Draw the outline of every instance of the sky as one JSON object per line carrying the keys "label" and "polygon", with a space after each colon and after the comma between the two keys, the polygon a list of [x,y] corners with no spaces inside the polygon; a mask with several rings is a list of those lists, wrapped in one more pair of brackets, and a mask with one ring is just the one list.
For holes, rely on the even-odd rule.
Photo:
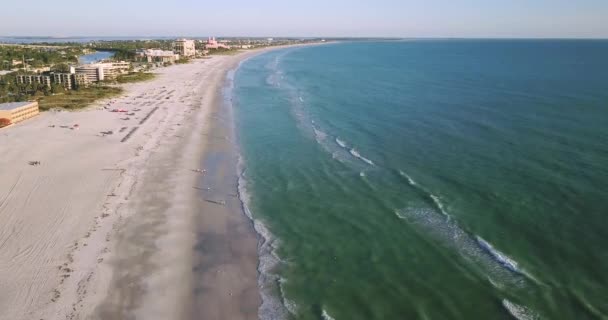
{"label": "sky", "polygon": [[188,0],[44,0],[6,1],[0,5],[0,36],[245,36],[336,37],[377,37],[536,38],[608,38],[608,0],[390,0]]}

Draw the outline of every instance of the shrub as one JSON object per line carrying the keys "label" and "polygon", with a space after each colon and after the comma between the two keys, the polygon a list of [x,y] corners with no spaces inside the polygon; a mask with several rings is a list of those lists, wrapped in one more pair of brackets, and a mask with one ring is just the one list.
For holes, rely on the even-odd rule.
{"label": "shrub", "polygon": [[7,126],[11,124],[11,120],[6,118],[0,118],[0,128]]}

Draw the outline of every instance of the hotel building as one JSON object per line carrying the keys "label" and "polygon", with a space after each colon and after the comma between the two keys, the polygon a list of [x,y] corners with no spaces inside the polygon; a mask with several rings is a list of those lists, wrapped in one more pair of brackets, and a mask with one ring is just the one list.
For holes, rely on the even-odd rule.
{"label": "hotel building", "polygon": [[78,88],[88,88],[91,83],[91,82],[85,74],[73,74],[74,78],[74,85]]}
{"label": "hotel building", "polygon": [[230,49],[230,46],[224,44],[217,41],[215,37],[209,37],[205,45],[205,48],[209,50],[210,49],[217,49],[221,48],[226,49]]}
{"label": "hotel building", "polygon": [[78,75],[78,74],[82,74],[84,76],[78,76],[84,81],[93,82],[97,82],[107,80],[115,80],[120,74],[128,72],[131,66],[130,62],[115,62],[113,63],[101,63],[81,65],[74,68],[74,72]]}
{"label": "hotel building", "polygon": [[0,104],[0,119],[6,119],[12,124],[20,122],[27,119],[35,116],[39,114],[39,108],[37,102],[13,102],[7,103]]}
{"label": "hotel building", "polygon": [[73,75],[69,73],[51,73],[50,76],[52,77],[52,81],[53,83],[62,85],[64,88],[70,90],[74,88],[73,78],[72,77]]}
{"label": "hotel building", "polygon": [[173,44],[174,51],[182,56],[189,57],[196,56],[195,41],[193,40],[181,39],[177,39]]}
{"label": "hotel building", "polygon": [[152,49],[146,49],[144,50],[137,50],[136,55],[140,58],[142,58],[149,63],[155,62],[166,63],[173,63],[179,59],[179,54],[176,54],[172,51],[168,51]]}
{"label": "hotel building", "polygon": [[17,84],[43,84],[50,88],[51,86],[52,81],[51,80],[51,76],[45,75],[18,75],[17,74],[16,79]]}

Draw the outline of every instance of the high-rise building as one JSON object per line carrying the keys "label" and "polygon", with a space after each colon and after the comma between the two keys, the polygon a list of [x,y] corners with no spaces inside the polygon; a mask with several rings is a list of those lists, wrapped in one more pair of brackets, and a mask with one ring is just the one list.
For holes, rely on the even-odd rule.
{"label": "high-rise building", "polygon": [[182,56],[189,57],[196,56],[195,42],[194,40],[182,39],[177,39],[173,44],[174,51]]}

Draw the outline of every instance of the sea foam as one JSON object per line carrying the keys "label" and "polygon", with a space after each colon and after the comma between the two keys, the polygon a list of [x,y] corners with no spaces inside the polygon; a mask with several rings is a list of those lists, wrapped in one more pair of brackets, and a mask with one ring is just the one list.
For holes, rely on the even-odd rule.
{"label": "sea foam", "polygon": [[330,315],[329,314],[324,308],[322,311],[322,318],[325,320],[335,320],[335,318],[334,318]]}
{"label": "sea foam", "polygon": [[[240,172],[237,184],[238,194],[243,210],[246,215],[253,223],[254,229],[261,239],[258,248],[259,261],[258,266],[258,285],[260,292],[262,302],[258,310],[258,317],[261,319],[286,319],[290,311],[285,303],[287,300],[283,297],[281,285],[281,278],[274,271],[284,262],[277,256],[276,251],[279,246],[279,241],[260,220],[255,219],[251,211],[249,210],[250,196],[247,190],[247,181],[245,177],[245,173],[243,159],[239,156],[238,165],[238,171]],[[276,292],[282,293],[278,296]]]}
{"label": "sea foam", "polygon": [[446,217],[451,218],[439,196],[432,193],[418,183],[410,176],[402,170],[399,170],[399,175],[407,180],[409,185],[413,187],[420,192],[422,196],[428,197],[432,202],[435,207]]}
{"label": "sea foam", "polygon": [[352,155],[356,158],[357,158],[370,165],[373,166],[375,165],[373,161],[369,160],[369,159],[362,156],[357,150],[353,148],[353,149],[350,150],[351,155]]}
{"label": "sea foam", "polygon": [[528,308],[523,306],[518,305],[503,298],[502,303],[503,307],[508,311],[511,316],[518,320],[539,320],[540,316]]}
{"label": "sea foam", "polygon": [[426,207],[409,207],[404,209],[395,211],[396,216],[406,221],[415,228],[434,239],[446,247],[455,249],[462,257],[478,266],[482,268],[484,273],[492,283],[502,287],[514,287],[519,288],[525,285],[525,279],[522,275],[513,271],[497,261],[494,257],[479,245],[474,236],[464,230],[452,219],[439,212],[435,209]]}
{"label": "sea foam", "polygon": [[404,172],[400,170],[399,173],[402,177],[406,178],[408,182],[411,186],[417,186],[417,185],[416,181],[407,174]]}
{"label": "sea foam", "polygon": [[510,258],[505,254],[501,252],[496,249],[489,243],[479,236],[476,236],[476,240],[482,249],[486,250],[489,254],[493,256],[497,261],[512,271],[520,273],[517,262]]}

